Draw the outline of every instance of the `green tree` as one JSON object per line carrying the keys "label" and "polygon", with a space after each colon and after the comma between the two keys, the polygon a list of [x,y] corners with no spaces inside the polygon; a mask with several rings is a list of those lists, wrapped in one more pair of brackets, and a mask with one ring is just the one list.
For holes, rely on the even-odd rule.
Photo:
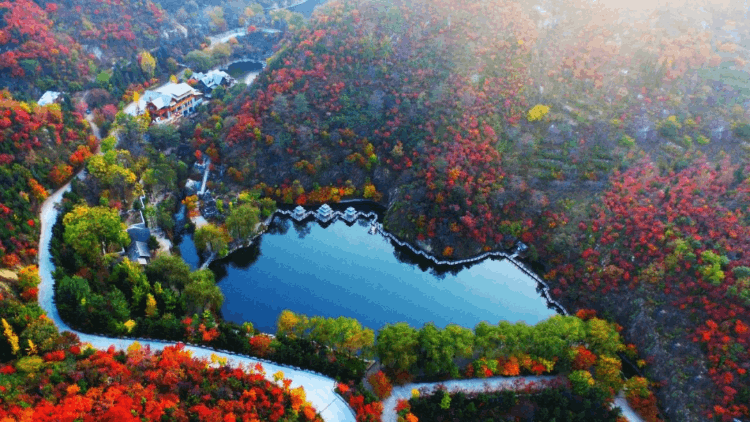
{"label": "green tree", "polygon": [[448,341],[451,343],[454,350],[454,356],[457,358],[468,358],[472,356],[474,351],[473,347],[474,341],[474,334],[472,330],[455,324],[448,324],[444,330],[447,335]]}
{"label": "green tree", "polygon": [[530,333],[529,342],[527,346],[527,353],[549,360],[565,357],[571,348],[584,342],[587,334],[586,327],[586,323],[576,317],[556,315],[535,325]]}
{"label": "green tree", "polygon": [[144,171],[142,179],[144,185],[156,193],[158,193],[164,190],[170,190],[176,186],[177,175],[173,168],[166,164],[156,164]]}
{"label": "green tree", "polygon": [[[310,322],[306,315],[297,314],[289,310],[283,310],[277,319],[277,335],[293,338],[298,337],[306,337],[308,329],[310,326]],[[321,338],[325,339],[325,337],[321,334]]]}
{"label": "green tree", "polygon": [[224,300],[224,296],[220,288],[216,285],[213,272],[207,269],[203,269],[193,272],[190,277],[192,281],[184,288],[183,295],[187,314],[192,314],[196,313],[201,314],[206,310],[216,313],[221,307]]}
{"label": "green tree", "polygon": [[244,204],[233,208],[225,222],[230,235],[235,239],[243,241],[257,233],[256,227],[260,220],[259,217],[260,211],[257,207],[250,204]]}
{"label": "green tree", "polygon": [[411,327],[406,323],[401,322],[394,324],[389,324],[379,330],[377,335],[376,344],[376,353],[382,364],[387,368],[405,371],[410,371],[417,361],[417,354],[419,343],[417,330]]}
{"label": "green tree", "polygon": [[342,316],[336,319],[337,324],[337,328],[334,345],[337,349],[346,351],[350,356],[362,352],[368,354],[374,343],[374,330],[363,327],[360,322],[352,318],[347,318]]}
{"label": "green tree", "polygon": [[97,75],[96,80],[96,82],[99,87],[103,89],[109,89],[110,84],[109,84],[111,76],[111,74],[107,71],[102,71]]}
{"label": "green tree", "polygon": [[587,394],[592,387],[594,386],[595,382],[590,372],[582,370],[578,370],[569,374],[568,378],[569,378],[573,390],[576,394],[583,395]]}
{"label": "green tree", "polygon": [[194,235],[194,239],[196,247],[199,251],[203,252],[207,251],[214,252],[219,256],[225,256],[227,253],[228,242],[231,241],[231,238],[225,229],[211,224],[207,224],[196,230]]}
{"label": "green tree", "polygon": [[151,291],[151,286],[140,264],[126,258],[114,267],[110,276],[110,282],[122,291],[130,292],[131,303],[134,310],[141,311],[145,306],[144,300]]}
{"label": "green tree", "polygon": [[80,326],[85,321],[85,314],[83,311],[83,304],[85,304],[86,298],[91,295],[91,290],[88,281],[82,277],[76,276],[71,277],[66,276],[56,283],[55,301],[59,311],[64,320],[76,326]]}
{"label": "green tree", "polygon": [[193,50],[184,57],[184,61],[193,69],[199,72],[205,72],[215,66],[215,62],[213,58],[206,53],[200,50]]}
{"label": "green tree", "polygon": [[55,348],[56,343],[60,336],[58,331],[53,322],[48,318],[37,318],[27,325],[19,337],[21,346],[27,346],[30,339],[33,343],[40,354],[51,351]]}
{"label": "green tree", "polygon": [[528,345],[533,328],[522,322],[512,324],[507,321],[501,321],[496,327],[483,322],[477,325],[475,329],[475,345],[477,350],[481,356],[490,358],[502,355],[507,355],[519,353],[526,353]]}
{"label": "green tree", "polygon": [[89,207],[84,205],[77,206],[63,218],[65,243],[71,246],[76,253],[91,262],[96,262],[102,255],[102,250],[108,251],[112,248],[121,248],[126,246],[130,240],[125,226],[121,221],[117,210],[106,207]]}
{"label": "green tree", "polygon": [[175,146],[180,142],[180,134],[174,126],[170,125],[152,125],[148,128],[148,132],[152,144],[156,149],[161,150]]}
{"label": "green tree", "polygon": [[374,332],[370,329],[363,327],[360,322],[353,318],[349,318],[341,316],[335,319],[331,318],[315,317],[311,318],[309,322],[310,332],[310,338],[319,343],[340,351],[344,351],[351,356],[370,349],[374,342]]}
{"label": "green tree", "polygon": [[276,203],[273,199],[269,198],[261,198],[259,202],[261,210],[261,214],[264,219],[270,216],[277,210]]}
{"label": "green tree", "polygon": [[444,348],[445,344],[444,333],[440,328],[436,327],[434,323],[430,322],[422,327],[418,334],[419,347],[420,351],[419,362],[420,365],[428,376],[433,376],[451,372],[452,369],[455,365],[452,358],[452,352]]}
{"label": "green tree", "polygon": [[475,328],[475,349],[478,353],[480,357],[489,358],[497,356],[499,350],[503,344],[503,339],[500,334],[498,327],[482,321]]}
{"label": "green tree", "polygon": [[294,104],[295,110],[297,114],[303,114],[309,112],[308,101],[304,93],[299,93],[295,95],[293,102]]}
{"label": "green tree", "polygon": [[[334,339],[336,335],[337,327],[336,319],[331,318],[327,318],[319,316],[317,316],[310,318],[309,323],[311,327],[310,338],[323,346],[334,348]],[[282,321],[280,318],[278,322]]]}
{"label": "green tree", "polygon": [[128,151],[118,150],[110,150],[103,155],[95,155],[89,158],[87,165],[87,169],[90,175],[95,178],[101,188],[110,190],[110,197],[116,197],[122,200],[129,200],[130,195],[140,196],[142,193],[141,185],[137,183],[138,177],[133,171],[136,163],[132,160]]}
{"label": "green tree", "polygon": [[130,319],[130,307],[124,293],[120,289],[114,288],[104,295],[104,307],[102,310],[103,315],[107,320],[107,329],[111,332],[115,332],[124,333],[126,330],[122,324]]}
{"label": "green tree", "polygon": [[614,325],[598,318],[593,318],[586,321],[587,337],[590,350],[596,354],[601,355],[614,356],[616,353],[625,349],[619,334]]}
{"label": "green tree", "polygon": [[181,291],[185,286],[191,282],[190,266],[179,257],[167,254],[160,254],[145,268],[146,276],[151,283],[158,282],[163,286],[167,288],[172,288]]}
{"label": "green tree", "polygon": [[420,360],[420,366],[424,369],[426,374],[433,376],[448,374],[455,376],[459,375],[458,368],[454,361],[458,357],[470,357],[473,351],[474,333],[469,329],[453,324],[448,325],[445,329],[441,330],[432,323],[426,323],[419,332]]}

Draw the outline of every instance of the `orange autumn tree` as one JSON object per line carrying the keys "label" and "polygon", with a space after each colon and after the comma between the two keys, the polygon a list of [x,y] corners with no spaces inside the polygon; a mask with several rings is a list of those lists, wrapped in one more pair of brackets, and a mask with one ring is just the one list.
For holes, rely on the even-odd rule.
{"label": "orange autumn tree", "polygon": [[[15,100],[8,91],[0,91],[0,137],[3,147],[0,156],[0,176],[6,185],[0,193],[0,218],[4,218],[4,230],[0,240],[0,261],[4,267],[12,267],[20,263],[29,263],[36,255],[40,229],[34,221],[38,214],[38,208],[47,197],[49,189],[59,186],[73,176],[65,158],[79,147],[87,144],[90,131],[88,126],[77,113],[62,109],[57,103],[42,107],[35,104]],[[0,31],[11,31],[18,21]],[[5,19],[15,15],[15,10],[5,14]],[[13,10],[24,1],[13,5]],[[25,17],[19,17],[23,23]]]}
{"label": "orange autumn tree", "polygon": [[[225,366],[213,368],[206,359],[194,359],[181,345],[169,346],[160,352],[153,352],[134,343],[126,352],[118,352],[112,347],[106,351],[85,350],[78,344],[67,345],[64,349],[38,356],[20,359],[15,365],[0,365],[4,383],[0,385],[0,393],[7,392],[11,382],[17,394],[6,395],[0,405],[0,420],[23,420],[48,421],[71,420],[91,421],[112,420],[160,420],[164,418],[176,421],[201,420],[276,420],[322,422],[322,418],[307,400],[303,389],[289,389],[290,380],[280,379],[278,384],[265,378],[265,371],[260,363],[246,370]],[[72,378],[75,373],[86,378],[86,388],[82,389]],[[50,393],[40,394],[42,385],[55,385]],[[60,361],[67,361],[72,365],[59,365]],[[230,399],[225,396],[225,392],[230,392]],[[196,396],[199,400],[186,400]],[[51,378],[58,380],[50,384]]]}
{"label": "orange autumn tree", "polygon": [[379,371],[371,375],[367,379],[368,381],[373,388],[374,393],[380,400],[384,400],[390,396],[392,390],[392,386],[390,381],[383,371]]}

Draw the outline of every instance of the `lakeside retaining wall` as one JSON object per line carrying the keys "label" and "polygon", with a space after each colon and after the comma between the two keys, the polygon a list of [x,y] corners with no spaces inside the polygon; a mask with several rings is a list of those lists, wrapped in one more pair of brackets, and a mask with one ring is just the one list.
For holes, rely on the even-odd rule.
{"label": "lakeside retaining wall", "polygon": [[510,254],[503,251],[489,251],[473,257],[457,260],[442,260],[422,250],[416,248],[407,242],[402,241],[384,229],[382,224],[378,222],[378,215],[374,212],[361,212],[351,207],[344,212],[331,210],[329,205],[325,204],[316,210],[308,210],[299,206],[293,210],[277,210],[275,214],[285,215],[297,221],[301,221],[310,218],[322,223],[327,223],[339,219],[349,222],[353,222],[360,218],[370,219],[371,233],[378,233],[398,245],[405,248],[437,265],[454,266],[467,264],[478,263],[488,258],[497,258],[506,259],[526,275],[534,280],[540,287],[542,296],[549,305],[565,316],[570,314],[565,307],[551,297],[549,285],[524,263],[518,260],[516,253]]}

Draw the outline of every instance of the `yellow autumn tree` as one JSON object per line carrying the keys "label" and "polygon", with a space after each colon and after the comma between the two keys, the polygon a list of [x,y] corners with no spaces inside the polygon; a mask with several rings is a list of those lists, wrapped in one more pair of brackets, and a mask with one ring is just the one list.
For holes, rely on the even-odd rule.
{"label": "yellow autumn tree", "polygon": [[283,310],[279,316],[277,322],[277,335],[285,335],[292,338],[303,334],[308,324],[308,320],[305,315],[297,314],[289,310]]}
{"label": "yellow autumn tree", "polygon": [[8,322],[3,318],[2,323],[4,331],[5,336],[11,346],[11,350],[13,354],[17,354],[20,350],[18,337],[14,332],[12,328]]}
{"label": "yellow autumn tree", "polygon": [[136,324],[136,322],[131,319],[122,324],[123,325],[129,334],[135,326]]}
{"label": "yellow autumn tree", "polygon": [[143,51],[140,55],[140,65],[142,70],[149,78],[153,77],[156,65],[156,61],[154,57],[147,51]]}
{"label": "yellow autumn tree", "polygon": [[604,356],[600,356],[596,365],[595,380],[606,387],[611,389],[616,394],[622,387],[624,382],[621,375],[621,370],[622,364],[619,358]]}
{"label": "yellow autumn tree", "polygon": [[155,317],[158,313],[157,303],[153,295],[149,293],[147,296],[145,313],[147,317],[152,318],[150,317]]}
{"label": "yellow autumn tree", "polygon": [[537,104],[527,112],[527,121],[532,122],[540,120],[550,111],[550,107],[542,104]]}

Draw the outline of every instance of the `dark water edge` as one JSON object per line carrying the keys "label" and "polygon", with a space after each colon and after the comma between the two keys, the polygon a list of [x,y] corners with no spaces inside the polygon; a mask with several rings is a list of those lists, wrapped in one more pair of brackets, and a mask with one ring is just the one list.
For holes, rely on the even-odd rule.
{"label": "dark water edge", "polygon": [[178,244],[178,248],[180,255],[185,262],[190,266],[191,270],[195,270],[199,268],[202,263],[193,239],[193,235],[189,233],[184,233],[180,236]]}
{"label": "dark water edge", "polygon": [[225,70],[228,74],[234,78],[239,78],[251,72],[260,72],[263,68],[263,64],[259,62],[255,61],[240,61],[232,63]]}
{"label": "dark water edge", "polygon": [[[366,326],[376,329],[388,323],[405,321],[415,327],[430,321],[441,327],[450,323],[471,327],[483,320],[496,324],[499,320],[522,321],[533,324],[555,313],[539,294],[540,286],[512,265],[509,261],[488,259],[478,264],[461,266],[437,265],[379,235],[366,234],[370,221],[363,219],[348,224],[342,221],[331,222],[322,225],[312,221],[298,223],[286,218],[276,217],[265,235],[252,246],[238,250],[221,260],[214,261],[210,266],[226,297],[222,312],[224,319],[235,322],[252,321],[260,330],[275,332],[275,319],[284,308],[301,313],[331,317],[346,316],[358,319]],[[344,210],[348,204],[337,204]]]}

